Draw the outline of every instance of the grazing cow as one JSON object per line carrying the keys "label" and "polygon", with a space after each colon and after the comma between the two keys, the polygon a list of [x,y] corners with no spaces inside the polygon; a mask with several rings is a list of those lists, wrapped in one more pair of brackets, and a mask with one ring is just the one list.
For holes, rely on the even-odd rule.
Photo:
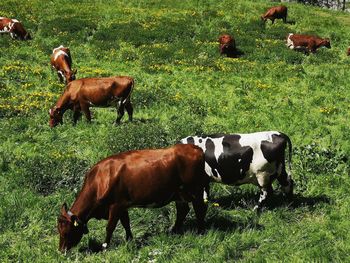
{"label": "grazing cow", "polygon": [[260,132],[248,134],[225,134],[206,136],[190,136],[183,139],[179,142],[186,144],[193,144],[202,148],[205,154],[205,170],[207,174],[213,181],[233,185],[238,185],[247,183],[251,183],[259,186],[261,190],[260,198],[258,204],[255,208],[259,212],[269,196],[273,191],[272,186],[272,182],[276,177],[282,188],[283,192],[289,197],[292,197],[293,191],[293,181],[287,173],[285,169],[285,150],[289,145],[289,171],[291,168],[291,157],[292,145],[288,136],[282,133],[273,131]]}
{"label": "grazing cow", "polygon": [[56,70],[57,70],[57,74],[60,81],[63,82],[63,80],[66,84],[74,80],[75,80],[75,75],[77,71],[77,70],[72,71],[71,67],[72,65],[72,60],[69,48],[67,48],[61,45],[53,50],[50,60],[52,68]]}
{"label": "grazing cow", "polygon": [[287,44],[286,44],[288,48],[296,50],[303,51],[306,53],[315,53],[317,49],[323,46],[329,48],[331,48],[330,41],[328,38],[322,38],[315,36],[298,34],[294,34],[290,33],[287,37]]}
{"label": "grazing cow", "polygon": [[0,33],[9,33],[12,39],[29,40],[31,39],[31,37],[29,33],[25,30],[21,22],[15,19],[12,19],[4,17],[0,17]]}
{"label": "grazing cow", "polygon": [[224,34],[220,36],[218,40],[219,42],[220,53],[221,55],[225,55],[228,57],[235,57],[236,51],[237,51],[236,48],[235,39],[231,36],[228,34]]}
{"label": "grazing cow", "polygon": [[350,47],[348,47],[347,52],[347,56],[350,56]]}
{"label": "grazing cow", "polygon": [[129,121],[132,121],[133,108],[130,99],[131,94],[134,84],[134,79],[126,76],[120,76],[116,77],[96,78],[85,78],[72,81],[67,85],[65,90],[53,108],[49,109],[50,121],[49,123],[50,127],[54,127],[58,124],[63,122],[62,120],[64,112],[68,109],[74,110],[73,119],[74,125],[81,115],[81,111],[84,113],[88,121],[91,122],[91,113],[89,109],[91,107],[109,107],[116,106],[118,114],[115,123],[119,124],[122,117],[123,117],[125,108],[129,116]]}
{"label": "grazing cow", "polygon": [[283,22],[286,23],[287,21],[287,12],[288,10],[286,6],[280,5],[281,6],[276,6],[269,9],[265,14],[261,16],[261,18],[265,23],[269,18],[272,22],[273,25],[275,20],[276,19],[283,19]]}
{"label": "grazing cow", "polygon": [[192,202],[197,220],[198,232],[202,232],[204,228],[204,220],[207,208],[203,198],[204,189],[208,184],[208,178],[204,172],[204,153],[199,147],[192,145],[176,145],[166,149],[140,150],[130,151],[111,156],[95,164],[86,175],[83,186],[78,196],[69,210],[67,210],[67,205],[63,204],[58,220],[58,228],[60,236],[59,251],[66,251],[78,244],[84,233],[88,233],[87,224],[91,218],[108,220],[105,242],[101,247],[105,249],[109,244],[118,220],[120,220],[126,232],[126,240],[131,239],[132,235],[129,222],[128,207],[163,207],[172,201],[176,202],[177,217],[171,232],[178,233],[181,229],[184,220],[190,209],[188,203]]}

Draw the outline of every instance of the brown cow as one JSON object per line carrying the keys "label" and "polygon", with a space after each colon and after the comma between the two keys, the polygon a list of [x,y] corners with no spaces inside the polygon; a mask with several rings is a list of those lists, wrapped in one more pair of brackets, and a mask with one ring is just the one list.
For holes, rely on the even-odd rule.
{"label": "brown cow", "polygon": [[50,60],[52,68],[56,70],[57,70],[57,74],[60,81],[63,82],[63,80],[66,84],[74,80],[75,80],[75,75],[77,71],[77,70],[72,71],[71,67],[72,65],[72,60],[69,48],[65,47],[61,45],[53,50]]}
{"label": "brown cow", "polygon": [[199,147],[192,145],[183,145],[179,144],[165,149],[139,150],[126,152],[111,156],[95,164],[86,175],[83,186],[78,196],[69,210],[67,210],[67,204],[63,204],[58,220],[58,230],[60,235],[59,250],[66,251],[78,244],[84,233],[88,233],[87,224],[91,218],[108,220],[105,242],[101,248],[106,248],[109,244],[118,221],[120,220],[126,232],[126,240],[132,239],[132,235],[129,222],[128,207],[163,207],[172,201],[176,202],[177,217],[171,232],[178,233],[181,229],[184,220],[190,209],[188,203],[192,202],[197,220],[198,232],[202,232],[204,228],[204,220],[207,208],[203,198],[204,188],[208,187],[208,179],[204,172],[204,153]]}
{"label": "brown cow", "polygon": [[287,37],[287,46],[288,48],[298,50],[305,51],[305,53],[309,53],[310,52],[315,53],[317,49],[323,46],[328,47],[326,48],[331,48],[330,41],[328,38],[322,38],[315,36],[298,34],[294,34],[290,33]]}
{"label": "brown cow", "polygon": [[131,94],[134,84],[134,79],[126,76],[120,76],[116,77],[96,78],[85,78],[72,81],[67,85],[65,90],[53,108],[51,108],[49,112],[50,116],[50,127],[54,127],[58,124],[63,123],[62,119],[63,115],[68,108],[74,111],[73,118],[74,125],[81,115],[81,111],[84,113],[88,121],[91,122],[91,114],[89,108],[92,107],[109,107],[113,106],[117,107],[118,114],[115,123],[119,124],[124,114],[124,110],[125,108],[129,116],[129,121],[132,121],[133,108],[130,99]]}
{"label": "brown cow", "polygon": [[271,7],[265,14],[261,16],[261,18],[265,23],[269,18],[272,22],[273,25],[275,20],[276,19],[283,19],[283,22],[286,23],[287,21],[287,12],[288,10],[286,6],[281,5],[279,6]]}
{"label": "brown cow", "polygon": [[236,48],[235,39],[231,36],[228,34],[224,34],[220,36],[218,40],[219,42],[220,53],[221,55],[225,55],[228,57],[235,57],[236,51],[237,51]]}
{"label": "brown cow", "polygon": [[25,30],[21,22],[16,19],[12,19],[4,17],[0,17],[0,34],[3,33],[9,33],[12,39],[29,40],[31,39],[31,37],[29,33]]}
{"label": "brown cow", "polygon": [[347,52],[347,56],[350,56],[350,47],[348,47]]}

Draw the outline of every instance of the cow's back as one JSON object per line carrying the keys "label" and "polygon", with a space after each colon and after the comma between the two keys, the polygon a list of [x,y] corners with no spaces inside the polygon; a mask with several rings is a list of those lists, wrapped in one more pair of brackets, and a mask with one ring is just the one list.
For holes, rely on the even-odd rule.
{"label": "cow's back", "polygon": [[146,204],[152,204],[156,207],[165,205],[173,199],[181,186],[190,186],[197,182],[203,185],[205,180],[203,171],[204,165],[204,159],[202,150],[198,147],[191,145],[177,146],[165,149],[128,151],[123,153],[106,158],[95,165],[90,171],[94,171],[88,175],[90,183],[94,185],[89,187],[89,189],[98,189],[97,194],[99,200],[107,200],[122,202],[122,206],[146,206]]}
{"label": "cow's back", "polygon": [[216,181],[231,184],[240,184],[248,182],[255,183],[256,178],[253,177],[261,170],[264,170],[269,163],[274,161],[275,156],[274,155],[280,146],[279,139],[281,133],[274,131],[268,131],[266,132],[262,132],[247,134],[224,134],[205,136],[191,136],[181,140],[182,143],[187,143],[194,144],[202,148],[205,154],[205,162],[206,160],[205,171],[210,177]]}

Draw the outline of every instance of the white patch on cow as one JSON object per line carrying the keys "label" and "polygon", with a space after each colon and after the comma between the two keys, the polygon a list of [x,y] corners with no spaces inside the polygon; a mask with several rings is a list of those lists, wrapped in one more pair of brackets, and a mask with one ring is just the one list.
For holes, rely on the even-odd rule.
{"label": "white patch on cow", "polygon": [[107,243],[103,243],[102,245],[102,249],[106,249],[108,245]]}
{"label": "white patch on cow", "polygon": [[259,199],[259,203],[263,202],[267,197],[268,193],[266,190],[262,190],[262,192]]}
{"label": "white patch on cow", "polygon": [[94,106],[96,105],[90,101],[88,101],[89,105]]}
{"label": "white patch on cow", "polygon": [[59,73],[64,80],[65,81],[66,81],[66,77],[64,75],[62,71],[58,70],[57,72]]}
{"label": "white patch on cow", "polygon": [[54,53],[63,48],[65,47],[62,45],[58,46],[60,47],[54,48],[52,53],[54,54]]}
{"label": "white patch on cow", "polygon": [[10,20],[14,23],[21,23],[16,19],[12,19]]}
{"label": "white patch on cow", "polygon": [[54,61],[56,61],[59,56],[64,55],[62,56],[67,56],[68,58],[68,54],[65,52],[61,50],[59,50],[55,53],[54,57]]}
{"label": "white patch on cow", "polygon": [[252,148],[253,152],[253,158],[248,170],[245,175],[245,178],[237,182],[239,184],[250,183],[257,184],[261,186],[265,185],[268,181],[270,176],[276,172],[276,168],[274,163],[269,163],[265,158],[261,150],[261,142],[264,141],[272,142],[272,135],[279,135],[280,133],[276,131],[268,131],[266,132],[261,132],[246,134],[237,134],[241,136],[239,142],[242,147],[247,146]]}
{"label": "white patch on cow", "polygon": [[290,33],[287,38],[287,47],[291,49],[294,49],[295,47],[293,42],[290,37],[294,35],[291,33]]}

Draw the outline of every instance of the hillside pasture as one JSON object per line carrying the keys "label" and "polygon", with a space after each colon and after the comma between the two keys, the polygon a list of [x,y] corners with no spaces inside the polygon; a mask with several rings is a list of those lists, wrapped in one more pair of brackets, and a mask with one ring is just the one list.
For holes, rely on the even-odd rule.
{"label": "hillside pasture", "polygon": [[[345,54],[350,42],[350,14],[297,4],[287,4],[289,11],[288,20],[294,22],[285,24],[281,21],[262,23],[259,16],[276,3],[263,0],[255,1],[202,0],[182,1],[159,0],[115,1],[66,1],[12,0],[0,2],[0,15],[19,19],[34,38],[30,41],[14,41],[7,35],[0,36],[0,262],[62,262],[66,261],[97,262],[178,262],[293,261],[348,261],[350,252],[350,177],[349,155],[350,151],[350,59]],[[175,208],[173,204],[159,209],[132,209],[130,215],[134,241],[125,242],[122,226],[116,227],[110,248],[104,253],[92,252],[95,243],[101,243],[105,236],[106,221],[91,220],[88,225],[90,233],[84,237],[78,246],[66,255],[58,252],[57,214],[64,201],[71,205],[81,187],[85,173],[93,164],[109,155],[133,149],[166,147],[189,135],[220,133],[246,133],[264,130],[279,130],[289,135],[293,143],[293,177],[295,181],[295,198],[292,204],[284,201],[277,187],[269,207],[258,218],[253,209],[259,197],[258,187],[248,185],[235,187],[216,184],[212,186],[205,234],[198,236],[195,230],[195,218],[192,210],[186,222],[184,235],[169,235],[167,229],[175,222]],[[71,110],[66,112],[63,125],[50,129],[48,109],[58,100],[65,87],[50,68],[49,59],[52,49],[62,44],[70,48],[73,60],[73,68],[77,68],[77,78],[119,75],[127,75],[136,78],[132,98],[135,122],[128,122],[125,115],[120,126],[115,126],[116,110],[112,108],[94,108],[92,124],[87,123],[84,118],[73,127]],[[319,49],[316,54],[305,55],[286,48],[285,38],[288,33],[316,34],[331,39],[332,49]],[[243,53],[242,57],[231,59],[220,56],[217,40],[222,33],[232,34],[236,40],[237,48]]]}

